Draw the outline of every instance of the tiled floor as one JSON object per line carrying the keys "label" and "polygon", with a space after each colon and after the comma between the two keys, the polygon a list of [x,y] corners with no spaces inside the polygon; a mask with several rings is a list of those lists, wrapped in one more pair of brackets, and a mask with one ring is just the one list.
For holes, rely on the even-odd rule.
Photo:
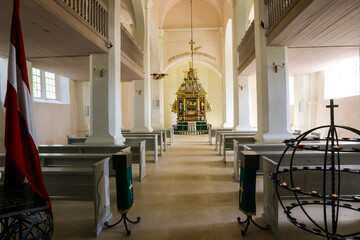
{"label": "tiled floor", "polygon": [[[181,240],[205,240],[260,239],[266,240],[277,239],[270,231],[262,231],[251,225],[245,237],[241,236],[242,226],[235,220],[239,216],[243,216],[238,209],[238,185],[232,177],[233,163],[229,162],[225,165],[214,150],[214,145],[208,145],[207,136],[176,136],[174,145],[168,147],[167,150],[157,163],[147,162],[147,177],[141,182],[134,181],[134,192],[135,206],[129,214],[129,219],[136,219],[137,215],[141,217],[141,223],[134,225],[128,225],[132,232],[131,236],[127,236],[123,225],[104,230],[97,239]],[[53,201],[55,228],[54,239],[95,239],[92,234],[93,224],[93,202],[79,202]],[[282,226],[284,239],[323,239],[296,228],[281,215]],[[262,212],[262,178],[258,176],[257,211],[258,215],[253,218],[260,224],[264,224],[260,217]],[[112,222],[119,219],[116,209],[114,179],[111,179],[111,202],[114,216]],[[137,175],[136,165],[134,165],[133,174],[135,180]],[[228,160],[232,161],[232,156],[229,154]]]}

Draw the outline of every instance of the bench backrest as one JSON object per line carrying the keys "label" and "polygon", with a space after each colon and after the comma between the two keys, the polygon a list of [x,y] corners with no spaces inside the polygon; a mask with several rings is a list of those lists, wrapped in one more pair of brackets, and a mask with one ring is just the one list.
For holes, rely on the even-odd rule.
{"label": "bench backrest", "polygon": [[121,146],[115,145],[90,145],[80,144],[78,145],[40,145],[38,146],[39,150],[39,153],[115,153],[121,151],[126,152],[130,152],[131,148],[130,147],[125,145]]}

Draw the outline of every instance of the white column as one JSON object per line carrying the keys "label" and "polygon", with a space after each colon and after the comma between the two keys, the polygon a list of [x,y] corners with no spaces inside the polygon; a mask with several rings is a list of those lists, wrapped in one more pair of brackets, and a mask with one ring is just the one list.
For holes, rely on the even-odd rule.
{"label": "white column", "polygon": [[162,95],[162,80],[156,80],[152,79],[151,82],[151,93],[152,95],[151,99],[152,121],[151,120],[152,127],[157,128],[162,128],[163,124],[162,123],[162,117],[160,105],[161,97],[160,95]]}
{"label": "white column", "polygon": [[[161,128],[164,128],[164,79],[161,79],[159,83],[159,90],[160,108],[160,112],[161,116],[160,121]],[[164,56],[163,54],[164,48],[163,43],[164,39],[164,35],[165,31],[162,29],[160,29],[159,32],[159,50],[160,68],[160,72],[163,73],[164,63],[163,65],[164,60]]]}
{"label": "white column", "polygon": [[[290,132],[290,115],[288,87],[288,58],[287,60],[288,51],[286,47],[266,47],[265,29],[261,27],[261,21],[267,22],[265,14],[265,6],[264,1],[254,1],[255,17],[255,42],[257,89],[257,102],[258,106],[257,110],[258,114],[258,131],[255,138],[258,142],[279,142],[285,139],[292,138],[293,136]],[[274,69],[273,63],[278,65],[277,70]]]}
{"label": "white column", "polygon": [[304,131],[309,130],[309,107],[308,103],[310,99],[310,75],[308,74],[302,74],[304,75],[299,75],[294,77],[294,90],[295,88],[294,97],[294,128],[297,129],[301,129],[303,133]]}
{"label": "white column", "polygon": [[[153,5],[153,4],[152,0],[146,0],[145,7],[145,30],[144,51],[144,96],[145,126],[145,131],[152,132],[153,130],[151,124],[151,78],[150,73],[151,75],[150,68],[150,10]],[[137,128],[133,130],[137,131]]]}
{"label": "white column", "polygon": [[245,76],[239,76],[237,89],[238,91],[238,95],[239,103],[238,101],[239,109],[239,121],[236,128],[236,131],[252,131],[254,130],[252,126],[251,125],[251,88],[249,80],[249,77]]}
{"label": "white column", "polygon": [[223,66],[222,73],[223,71],[222,78],[222,109],[223,121],[222,126],[228,128],[233,127],[233,122],[234,118],[233,113],[233,83],[232,85],[233,79],[233,66],[232,61],[233,63],[232,57],[233,55],[232,50],[232,46],[227,47],[227,43],[232,42],[232,38],[229,42],[229,39],[225,39],[227,35],[227,31],[223,28],[220,28],[220,32],[222,37],[222,58]]}
{"label": "white column", "polygon": [[316,73],[312,73],[314,74],[310,74],[310,93],[308,105],[309,105],[309,129],[315,128],[317,125],[316,126],[317,112],[317,98],[318,86],[316,77]]}
{"label": "white column", "polygon": [[5,153],[4,141],[5,133],[5,112],[4,103],[6,94],[7,80],[7,78],[8,60],[0,58],[0,153]]}
{"label": "white column", "polygon": [[134,122],[133,129],[131,129],[131,131],[136,132],[149,132],[149,129],[146,127],[145,122],[145,117],[146,117],[144,99],[145,99],[144,88],[144,80],[140,79],[142,80],[133,80],[134,92]]}
{"label": "white column", "polygon": [[[125,140],[121,133],[121,72],[120,68],[121,64],[121,42],[120,21],[121,1],[117,0],[109,0],[109,39],[113,46],[109,51],[109,54],[96,54],[90,55],[90,122],[91,134],[86,143],[91,144],[111,144],[122,145]],[[102,74],[98,71],[104,69]]]}
{"label": "white column", "polygon": [[77,82],[76,84],[76,88],[77,110],[77,135],[80,136],[85,136],[85,133],[88,133],[90,129],[90,114],[89,116],[90,110],[90,95],[89,97],[90,90],[90,86],[89,82]]}
{"label": "white column", "polygon": [[237,19],[237,0],[228,0],[232,7],[232,49],[233,57],[232,55],[233,63],[232,62],[233,70],[232,76],[233,84],[233,115],[234,119],[233,124],[233,129],[234,131],[238,131],[240,123],[239,110],[239,100],[238,79],[238,73],[237,68],[238,64],[237,53],[238,38]]}

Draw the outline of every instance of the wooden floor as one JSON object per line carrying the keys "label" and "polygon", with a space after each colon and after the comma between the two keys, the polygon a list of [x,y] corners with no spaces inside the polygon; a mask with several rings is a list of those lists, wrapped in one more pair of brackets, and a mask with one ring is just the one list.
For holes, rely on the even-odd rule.
{"label": "wooden floor", "polygon": [[[133,239],[145,240],[149,239],[160,240],[227,240],[252,239],[271,240],[277,238],[269,231],[262,231],[251,225],[246,236],[241,236],[242,225],[236,222],[238,216],[244,217],[238,209],[238,193],[239,187],[232,177],[234,163],[230,162],[225,165],[215,150],[213,145],[209,145],[207,136],[192,136],[176,135],[174,145],[168,147],[167,150],[157,163],[147,162],[148,173],[143,182],[134,181],[134,193],[135,205],[128,218],[135,220],[138,215],[143,219],[137,225],[129,224],[132,235],[128,237],[122,224],[110,229],[105,229],[98,238],[94,238],[92,234],[93,222],[93,203],[87,202],[53,201],[55,228],[54,239]],[[281,219],[282,239],[323,239],[299,229],[288,222],[283,214],[279,213]],[[264,224],[261,218],[262,208],[262,177],[257,178],[257,215],[253,218],[260,224]],[[115,181],[111,178],[111,206],[114,216],[112,222],[119,219],[115,202]],[[137,179],[138,172],[134,164],[133,171],[133,179]],[[232,161],[233,157],[230,153],[227,160]]]}

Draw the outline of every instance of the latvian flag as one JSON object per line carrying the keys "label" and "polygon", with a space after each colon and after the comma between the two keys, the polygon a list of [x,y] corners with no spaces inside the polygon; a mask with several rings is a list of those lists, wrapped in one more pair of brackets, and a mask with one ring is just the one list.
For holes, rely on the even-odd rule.
{"label": "latvian flag", "polygon": [[19,9],[20,5],[19,0],[13,0],[13,12],[11,28],[10,45],[8,69],[8,76],[7,89],[5,103],[6,110],[5,131],[5,145],[6,151],[5,174],[5,188],[10,188],[15,185],[23,183],[26,178],[30,185],[48,204],[51,211],[51,203],[43,179],[37,145],[32,106],[25,56],[20,20]]}

